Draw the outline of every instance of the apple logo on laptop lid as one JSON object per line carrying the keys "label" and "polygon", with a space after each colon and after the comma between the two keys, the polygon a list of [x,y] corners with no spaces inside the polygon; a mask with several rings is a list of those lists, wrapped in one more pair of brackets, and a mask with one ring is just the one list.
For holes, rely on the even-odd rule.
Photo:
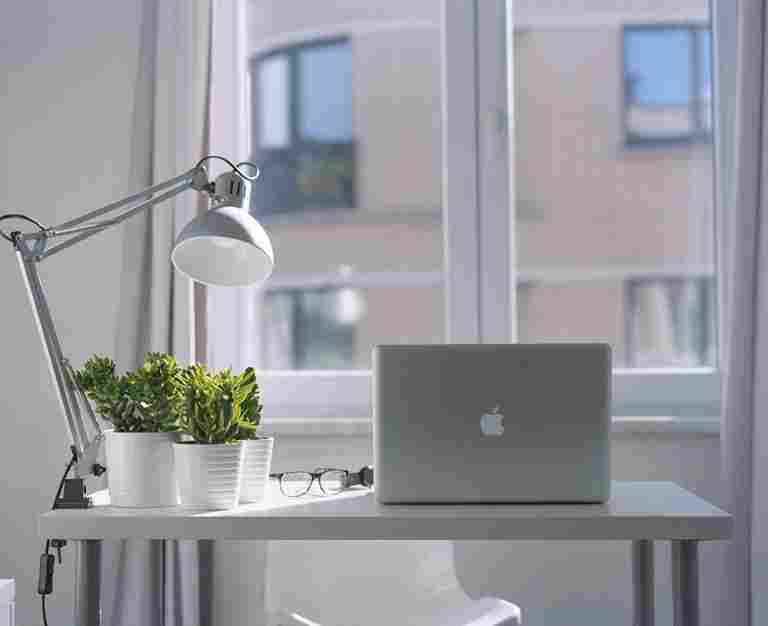
{"label": "apple logo on laptop lid", "polygon": [[497,405],[490,411],[483,414],[480,419],[480,427],[481,431],[484,436],[501,436],[504,432],[504,427],[503,423],[504,415],[501,411],[501,407]]}

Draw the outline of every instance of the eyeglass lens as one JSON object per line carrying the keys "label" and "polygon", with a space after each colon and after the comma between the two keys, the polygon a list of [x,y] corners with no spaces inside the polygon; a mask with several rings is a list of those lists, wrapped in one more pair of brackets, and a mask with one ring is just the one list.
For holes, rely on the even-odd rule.
{"label": "eyeglass lens", "polygon": [[296,497],[306,494],[310,489],[313,478],[311,474],[307,472],[289,472],[282,475],[280,482],[280,488],[284,495],[291,497]]}
{"label": "eyeglass lens", "polygon": [[342,470],[334,470],[330,469],[322,472],[319,478],[320,486],[323,492],[331,494],[342,492],[346,487],[346,479],[347,473]]}

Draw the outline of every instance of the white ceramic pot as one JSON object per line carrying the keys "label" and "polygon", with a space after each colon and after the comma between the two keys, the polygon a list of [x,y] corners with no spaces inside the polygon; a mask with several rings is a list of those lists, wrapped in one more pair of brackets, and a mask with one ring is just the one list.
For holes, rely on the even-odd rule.
{"label": "white ceramic pot", "polygon": [[173,447],[176,478],[179,491],[179,500],[182,505],[214,509],[228,509],[237,506],[239,497],[244,456],[242,442],[228,444],[175,443]]}
{"label": "white ceramic pot", "polygon": [[172,506],[177,504],[177,492],[175,480],[172,445],[178,438],[177,433],[125,433],[108,430],[105,434],[105,441],[107,476],[111,505],[121,507],[153,507]]}
{"label": "white ceramic pot", "polygon": [[244,450],[244,458],[242,482],[240,496],[240,503],[257,503],[263,501],[269,478],[274,440],[271,436],[250,440],[246,440],[242,442]]}

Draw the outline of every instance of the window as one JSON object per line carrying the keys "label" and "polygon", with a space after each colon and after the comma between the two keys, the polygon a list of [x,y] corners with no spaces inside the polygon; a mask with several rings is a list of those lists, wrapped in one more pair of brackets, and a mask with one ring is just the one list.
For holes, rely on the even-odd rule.
{"label": "window", "polygon": [[710,29],[701,26],[685,25],[645,25],[624,27],[624,83],[626,139],[629,144],[665,142],[707,138],[712,131],[711,106],[712,72]]}
{"label": "window", "polygon": [[270,183],[256,186],[253,196],[253,208],[257,215],[323,208],[351,208],[355,206],[355,146],[353,138],[353,75],[351,46],[347,39],[334,39],[278,49],[256,57],[251,61],[253,160],[261,166],[263,177]]}
{"label": "window", "polygon": [[350,369],[355,366],[356,336],[356,327],[362,316],[365,304],[359,291],[349,288],[319,288],[302,290],[294,289],[269,291],[264,303],[265,309],[263,368],[271,370],[291,370]]}
{"label": "window", "polygon": [[[709,1],[625,2],[591,8],[581,3],[544,3],[531,0],[340,3],[319,8],[294,0],[249,2],[248,49],[252,153],[263,169],[254,207],[272,237],[278,263],[269,285],[238,311],[239,333],[231,345],[252,347],[234,366],[257,364],[268,403],[266,418],[359,418],[370,415],[370,349],[378,343],[604,341],[614,346],[614,415],[714,416],[719,407],[716,332],[710,35],[704,26],[663,25],[669,19],[707,25]],[[629,143],[659,144],[659,150],[616,150],[617,130],[623,128]],[[683,141],[686,149],[666,150],[664,146]],[[635,22],[655,22],[654,26],[623,26]],[[245,342],[242,328],[258,336]]]}
{"label": "window", "polygon": [[716,305],[715,282],[713,276],[677,276],[673,277],[633,277],[626,281],[625,292],[627,300],[625,316],[626,330],[625,336],[627,344],[625,350],[627,367],[660,366],[684,368],[715,366],[716,342],[713,311]]}

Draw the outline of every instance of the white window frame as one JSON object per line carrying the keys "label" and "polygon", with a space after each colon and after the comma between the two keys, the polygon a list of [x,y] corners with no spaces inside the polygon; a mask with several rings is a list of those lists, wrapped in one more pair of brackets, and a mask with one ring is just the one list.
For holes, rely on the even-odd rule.
{"label": "white window frame", "polygon": [[[444,275],[447,341],[455,343],[506,343],[516,340],[514,208],[510,200],[514,177],[514,136],[513,128],[500,133],[500,121],[514,120],[509,90],[497,78],[502,69],[503,41],[487,35],[505,19],[507,40],[512,41],[512,0],[444,0],[441,23],[443,91],[443,183]],[[305,434],[343,427],[356,434],[370,429],[372,376],[370,371],[324,371],[260,372],[260,381],[266,402],[265,420],[268,425]],[[693,369],[614,370],[612,414],[617,417],[717,418],[720,412],[720,375],[716,369]],[[215,319],[209,305],[209,321],[220,326],[208,336],[219,343],[217,352],[227,354],[214,365],[246,366],[256,354],[244,326],[255,320],[253,292],[244,290],[225,307],[218,306]],[[507,65],[507,83],[514,86],[513,63]],[[353,31],[377,26],[356,24]],[[333,32],[345,32],[342,25]]]}

